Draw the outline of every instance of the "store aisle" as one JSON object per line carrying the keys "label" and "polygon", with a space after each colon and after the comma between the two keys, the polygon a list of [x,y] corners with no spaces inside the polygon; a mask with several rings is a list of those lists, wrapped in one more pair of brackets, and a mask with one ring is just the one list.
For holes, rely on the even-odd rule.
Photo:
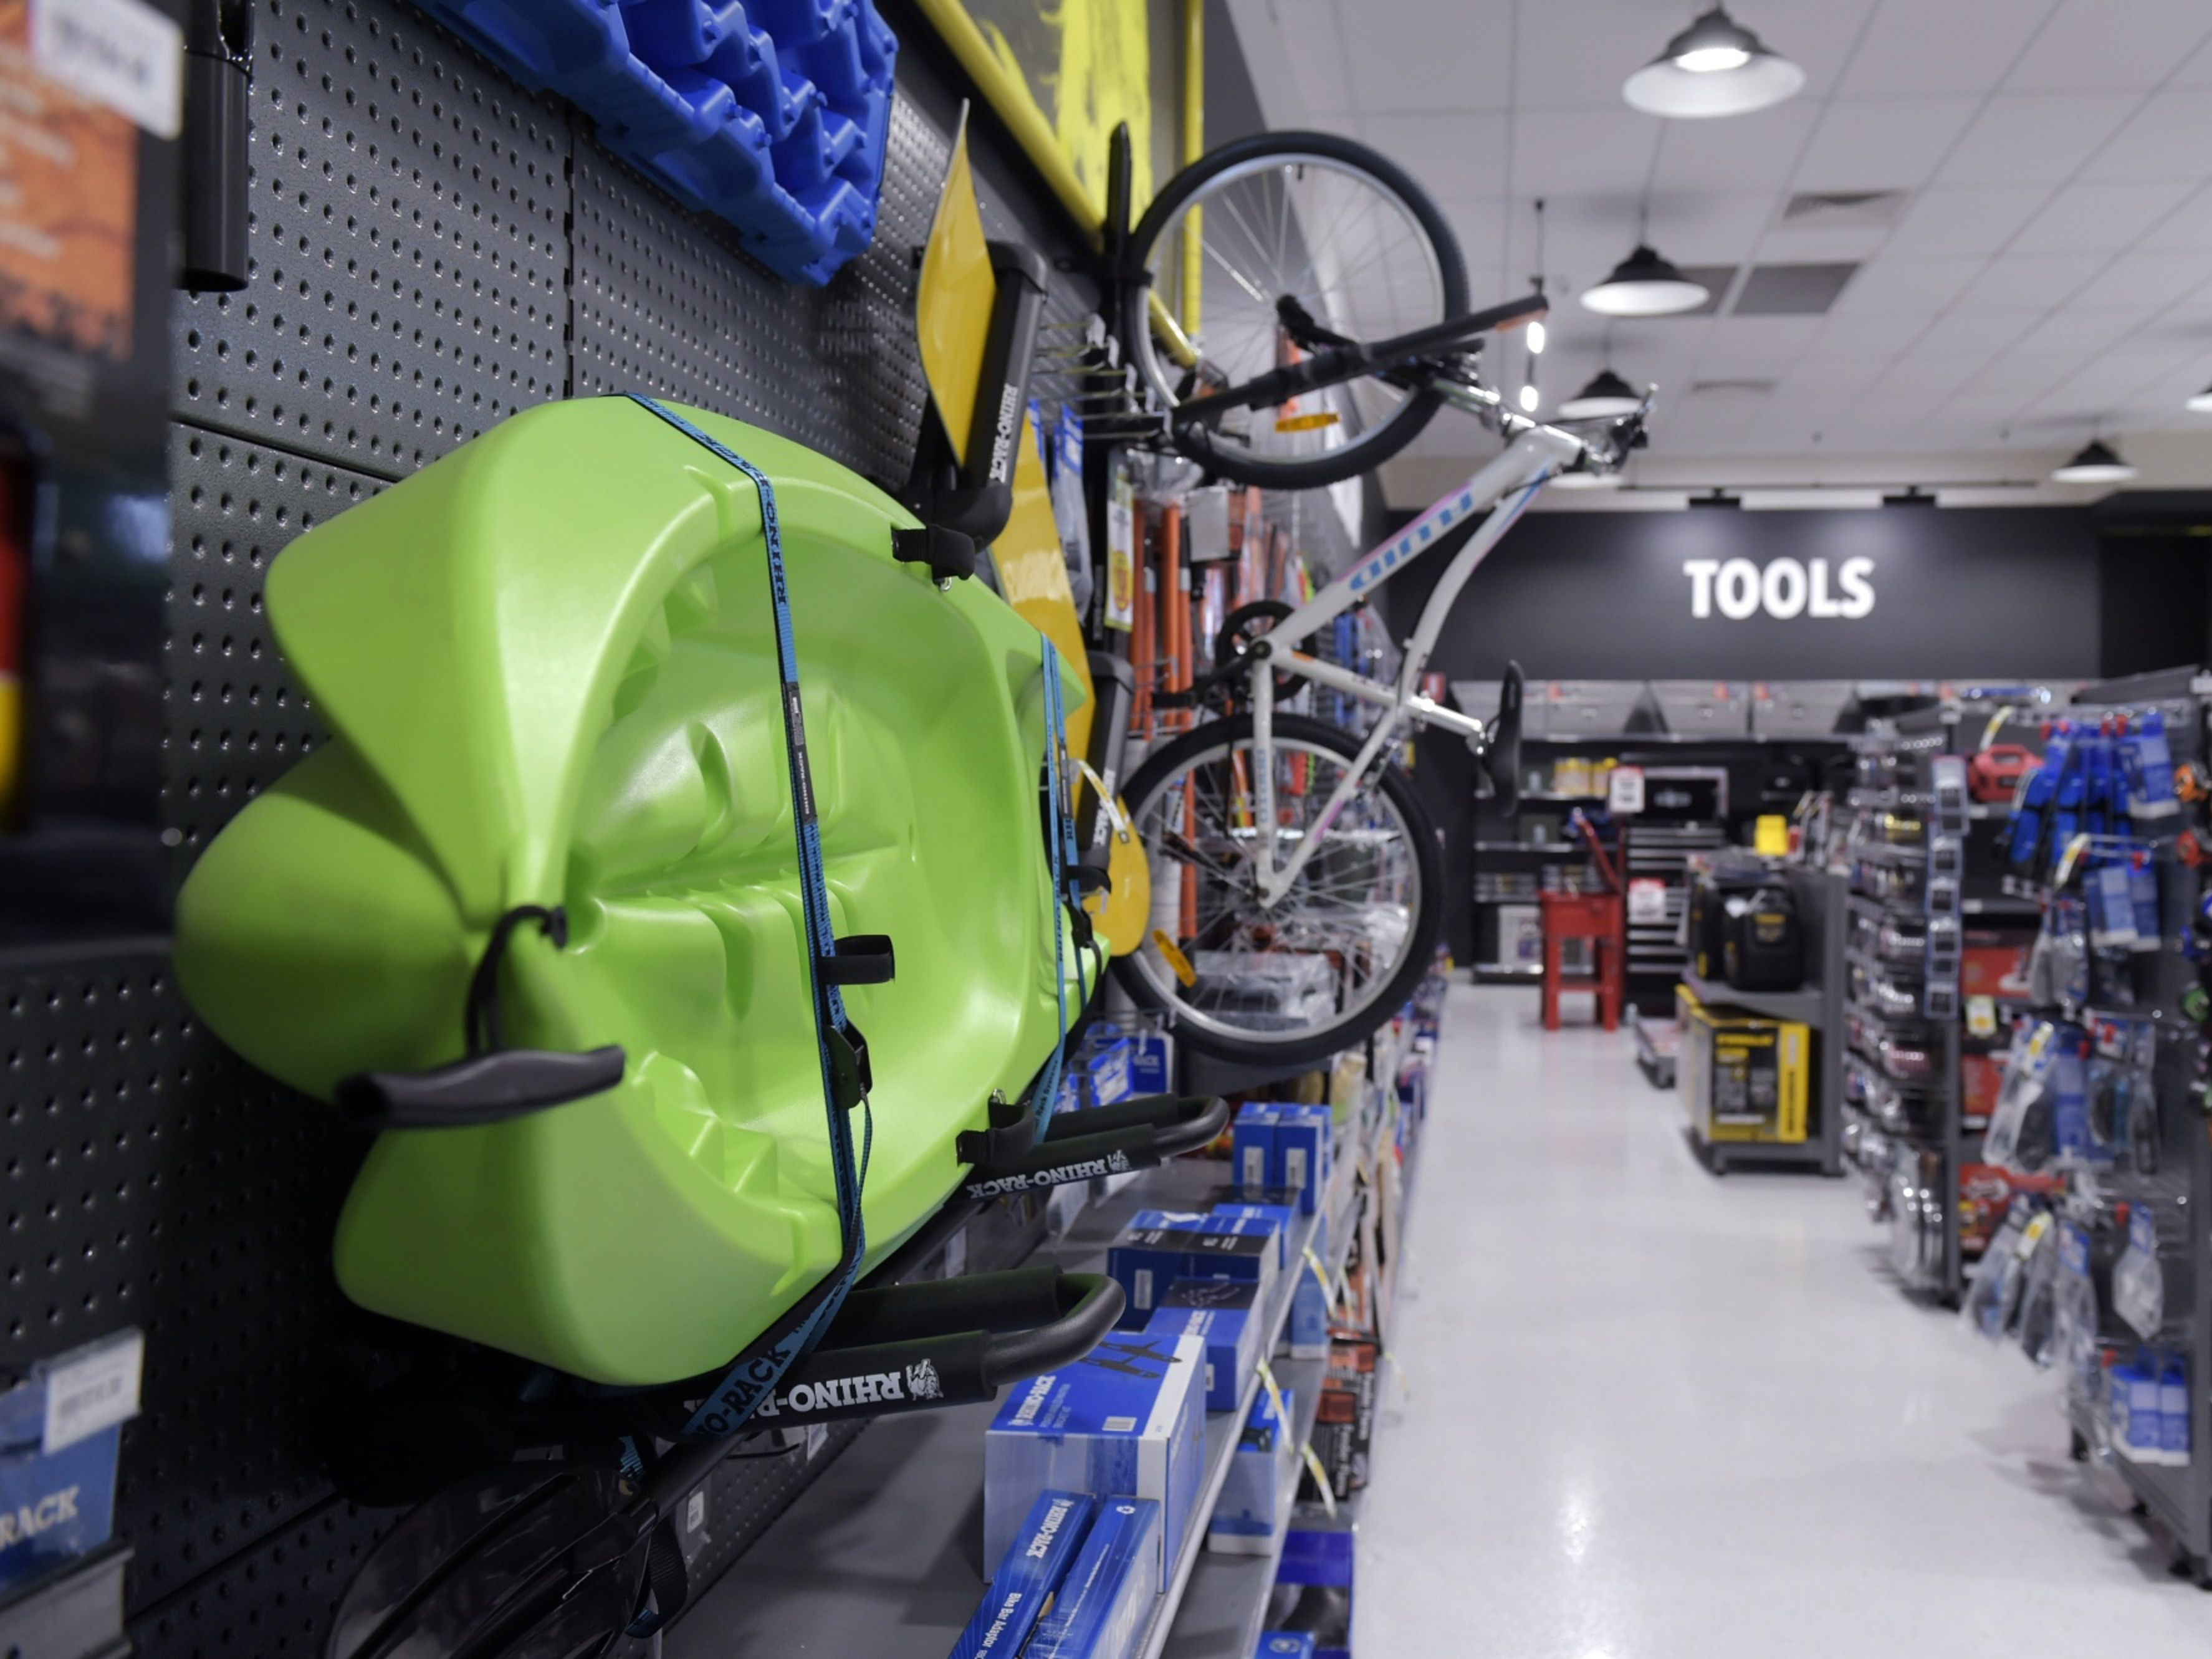
{"label": "store aisle", "polygon": [[2212,1596],[2169,1575],[2147,1534],[2069,1463],[2053,1380],[1965,1334],[1952,1316],[1910,1304],[1887,1281],[1855,1181],[1703,1172],[1681,1143],[1679,1097],[1650,1090],[1633,1066],[1627,1033],[1539,1030],[1533,992],[1456,986],[1450,994],[1411,1231],[1399,1355],[1406,1374],[1380,1425],[1359,1553],[1356,1651],[1376,1659],[1858,1659],[1887,1653],[2069,1650],[2196,1659],[2212,1640]]}

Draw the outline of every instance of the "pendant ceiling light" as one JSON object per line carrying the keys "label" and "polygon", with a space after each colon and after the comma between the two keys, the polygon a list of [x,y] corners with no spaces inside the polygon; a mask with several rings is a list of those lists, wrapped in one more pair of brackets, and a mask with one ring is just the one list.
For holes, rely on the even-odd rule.
{"label": "pendant ceiling light", "polygon": [[2212,386],[2208,386],[2205,390],[2192,395],[2186,400],[2185,407],[2191,412],[2200,413],[2212,413]]}
{"label": "pendant ceiling light", "polygon": [[1610,316],[1646,317],[1679,313],[1697,308],[1711,298],[1710,290],[1686,275],[1648,245],[1639,245],[1605,280],[1580,295],[1581,303],[1589,310]]}
{"label": "pendant ceiling light", "polygon": [[1625,380],[1608,368],[1601,370],[1577,394],[1560,404],[1558,413],[1565,419],[1615,418],[1633,414],[1642,406],[1642,399]]}
{"label": "pendant ceiling light", "polygon": [[1629,76],[1623,88],[1624,98],[1634,108],[1659,116],[1687,118],[1711,118],[1753,112],[1780,103],[1802,88],[1806,76],[1800,65],[1767,49],[1753,33],[1736,22],[1717,4],[1668,43],[1659,58]]}
{"label": "pendant ceiling light", "polygon": [[2054,470],[2051,476],[2053,481],[2067,483],[2122,483],[2135,477],[2138,471],[2102,441],[2093,441],[2065,464]]}

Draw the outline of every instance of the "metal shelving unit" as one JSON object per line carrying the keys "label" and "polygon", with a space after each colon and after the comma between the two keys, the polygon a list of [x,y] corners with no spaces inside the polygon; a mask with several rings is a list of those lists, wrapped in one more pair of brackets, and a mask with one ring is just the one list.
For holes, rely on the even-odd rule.
{"label": "metal shelving unit", "polygon": [[[981,1551],[984,1435],[997,1407],[988,1404],[884,1419],[870,1425],[665,1637],[666,1659],[731,1659],[788,1653],[866,1654],[872,1659],[942,1659],[973,1612],[984,1589]],[[1143,1659],[1243,1658],[1256,1640],[1279,1553],[1235,1557],[1205,1551],[1206,1520],[1218,1498],[1240,1432],[1261,1385],[1256,1375],[1247,1379],[1236,1410],[1207,1414],[1206,1468],[1188,1535],[1136,1653]],[[1185,1158],[1150,1171],[1084,1211],[1068,1236],[1041,1252],[1038,1260],[1095,1269],[1130,1217],[1142,1206],[1181,1207],[1202,1200],[1226,1177],[1220,1164]],[[1372,1164],[1389,1114],[1368,1113],[1358,1153],[1337,1159],[1328,1202],[1327,1273],[1333,1283],[1340,1275],[1354,1233],[1359,1168]],[[1278,1382],[1291,1389],[1300,1444],[1310,1435],[1325,1367],[1322,1361],[1285,1360],[1277,1366]],[[1279,1345],[1302,1271],[1279,1279],[1267,1315],[1268,1352]],[[1302,1218],[1288,1251],[1294,1264],[1317,1237],[1316,1218]]]}

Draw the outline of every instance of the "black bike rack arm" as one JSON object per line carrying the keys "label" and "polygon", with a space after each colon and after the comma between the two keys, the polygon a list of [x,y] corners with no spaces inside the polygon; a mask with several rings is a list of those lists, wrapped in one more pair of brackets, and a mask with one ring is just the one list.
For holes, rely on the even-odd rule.
{"label": "black bike rack arm", "polygon": [[1024,1124],[1008,1124],[962,1137],[959,1154],[975,1166],[961,1188],[970,1198],[987,1199],[1156,1166],[1168,1158],[1207,1145],[1227,1127],[1231,1114],[1225,1100],[1164,1096],[1057,1114],[1040,1139]]}

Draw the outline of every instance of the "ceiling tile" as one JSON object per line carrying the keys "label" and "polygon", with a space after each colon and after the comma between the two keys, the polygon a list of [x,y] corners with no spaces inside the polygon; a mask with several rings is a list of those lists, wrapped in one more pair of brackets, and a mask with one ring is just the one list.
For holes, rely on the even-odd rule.
{"label": "ceiling tile", "polygon": [[1522,108],[1514,118],[1510,194],[1519,197],[1616,193],[1632,200],[1642,195],[1662,123],[1614,100],[1604,108],[1566,110]]}
{"label": "ceiling tile", "polygon": [[1362,115],[1359,126],[1368,143],[1403,167],[1434,197],[1466,200],[1506,194],[1507,116],[1498,112],[1464,111]]}
{"label": "ceiling tile", "polygon": [[[1505,203],[1494,198],[1483,200],[1439,199],[1437,204],[1455,233],[1464,258],[1472,270],[1477,261],[1493,267],[1503,256],[1505,231]],[[1470,287],[1476,304],[1488,303],[1481,291],[1474,289]]]}
{"label": "ceiling tile", "polygon": [[1345,11],[1341,20],[1347,36],[1345,68],[1357,106],[1364,112],[1505,108],[1512,100],[1511,58],[1503,52],[1481,50],[1483,43],[1507,40],[1512,27],[1513,0],[1455,0],[1448,6],[1366,3]]}
{"label": "ceiling tile", "polygon": [[2126,342],[2153,314],[2149,308],[2068,306],[2020,337],[2008,349],[2013,353],[2063,355],[2073,352],[2098,353],[2127,350]]}
{"label": "ceiling tile", "polygon": [[2212,185],[2207,185],[2143,234],[2136,251],[2212,251]]}
{"label": "ceiling tile", "polygon": [[1759,259],[1768,262],[1814,263],[1842,261],[1862,262],[1871,258],[1890,240],[1892,230],[1880,226],[1824,228],[1820,228],[1771,226],[1760,240],[1757,250]]}
{"label": "ceiling tile", "polygon": [[1726,317],[1718,320],[1699,354],[1694,368],[1700,378],[1778,377],[1812,345],[1822,331],[1822,319],[1815,317]]}
{"label": "ceiling tile", "polygon": [[1271,76],[1260,77],[1257,89],[1274,126],[1312,125],[1316,116],[1352,109],[1352,100],[1334,0],[1269,0],[1264,9],[1240,6],[1236,21],[1240,33],[1271,27],[1274,50],[1248,51],[1248,62],[1279,62],[1288,65],[1287,86]]}
{"label": "ceiling tile", "polygon": [[1662,123],[1657,163],[1653,181],[1655,191],[1702,190],[1778,190],[1788,179],[1821,112],[1818,103],[1801,97],[1765,110],[1723,120],[1671,120]]}
{"label": "ceiling tile", "polygon": [[2085,179],[2185,179],[2201,182],[2207,173],[2207,155],[2212,155],[2212,100],[2203,88],[2171,88],[2149,96],[2088,161],[2081,176]]}
{"label": "ceiling tile", "polygon": [[1912,349],[1943,353],[1992,353],[2007,348],[2044,319],[2049,307],[1994,310],[1964,303],[1929,325],[1912,343]]}
{"label": "ceiling tile", "polygon": [[1936,177],[1943,183],[1958,185],[2055,184],[2071,177],[2098,147],[2125,121],[2142,100],[2137,94],[2123,93],[2003,94],[1989,100],[1942,165]]}
{"label": "ceiling tile", "polygon": [[2065,0],[2014,64],[2004,84],[2009,90],[2147,89],[2161,82],[2174,66],[2212,35],[2212,13],[2193,0],[2173,0],[2118,7],[2110,0]]}
{"label": "ceiling tile", "polygon": [[1774,198],[1768,190],[1656,193],[1650,206],[1649,234],[1674,259],[1697,263],[1744,262],[1753,254],[1774,210]]}
{"label": "ceiling tile", "polygon": [[1900,416],[1948,398],[1985,368],[1991,361],[1991,354],[1911,351],[1888,363],[1869,388],[1863,406],[1886,406]]}
{"label": "ceiling tile", "polygon": [[1995,261],[1963,291],[1957,304],[1960,310],[1995,312],[2041,311],[2063,303],[2087,284],[2108,260],[2103,253],[2009,254]]}
{"label": "ceiling tile", "polygon": [[1978,110],[1980,100],[1967,96],[1924,96],[1913,98],[1838,99],[1830,101],[1790,183],[1796,191],[1854,191],[1916,186],[1924,183]]}
{"label": "ceiling tile", "polygon": [[2199,251],[2146,252],[2132,250],[2119,256],[2099,275],[2082,297],[2085,302],[2096,305],[2160,307],[2173,303],[2212,283],[2212,249]]}
{"label": "ceiling tile", "polygon": [[2051,0],[1883,0],[1861,39],[1838,86],[1844,94],[1877,96],[1912,93],[1984,92],[1996,84],[2056,7]]}
{"label": "ceiling tile", "polygon": [[1890,317],[1933,316],[1947,308],[1970,282],[1980,273],[1987,261],[1977,255],[1936,260],[1908,259],[1885,253],[1865,264],[1837,301],[1833,313],[1841,316]]}
{"label": "ceiling tile", "polygon": [[1843,356],[1808,356],[1796,361],[1782,377],[1780,391],[1823,404],[1831,404],[1849,395],[1856,395],[1881,379],[1888,365],[1885,358],[1868,353]]}
{"label": "ceiling tile", "polygon": [[2060,349],[2031,348],[2026,337],[2014,347],[1995,356],[1983,371],[1961,389],[1963,396],[2007,397],[2014,404],[2052,387],[2086,365],[2094,354],[2092,349],[2071,346]]}
{"label": "ceiling tile", "polygon": [[2192,191],[2192,184],[2179,180],[2146,183],[2079,183],[2059,189],[2045,209],[2028,222],[2006,250],[2007,255],[2029,252],[2093,251],[2107,256],[2132,244],[2148,229],[2162,220]]}
{"label": "ceiling tile", "polygon": [[1935,185],[1922,192],[1885,246],[1883,253],[1919,258],[1992,253],[2007,243],[2049,198],[2049,190],[2030,185],[1966,187]]}
{"label": "ceiling tile", "polygon": [[1820,330],[1808,346],[1808,356],[1863,356],[1884,362],[1905,349],[1922,334],[1928,323],[1924,319],[1832,315],[1821,320]]}
{"label": "ceiling tile", "polygon": [[1522,108],[1622,108],[1621,87],[1626,77],[1656,53],[1671,32],[1680,27],[1639,0],[1521,0],[1512,33],[1515,99]]}

